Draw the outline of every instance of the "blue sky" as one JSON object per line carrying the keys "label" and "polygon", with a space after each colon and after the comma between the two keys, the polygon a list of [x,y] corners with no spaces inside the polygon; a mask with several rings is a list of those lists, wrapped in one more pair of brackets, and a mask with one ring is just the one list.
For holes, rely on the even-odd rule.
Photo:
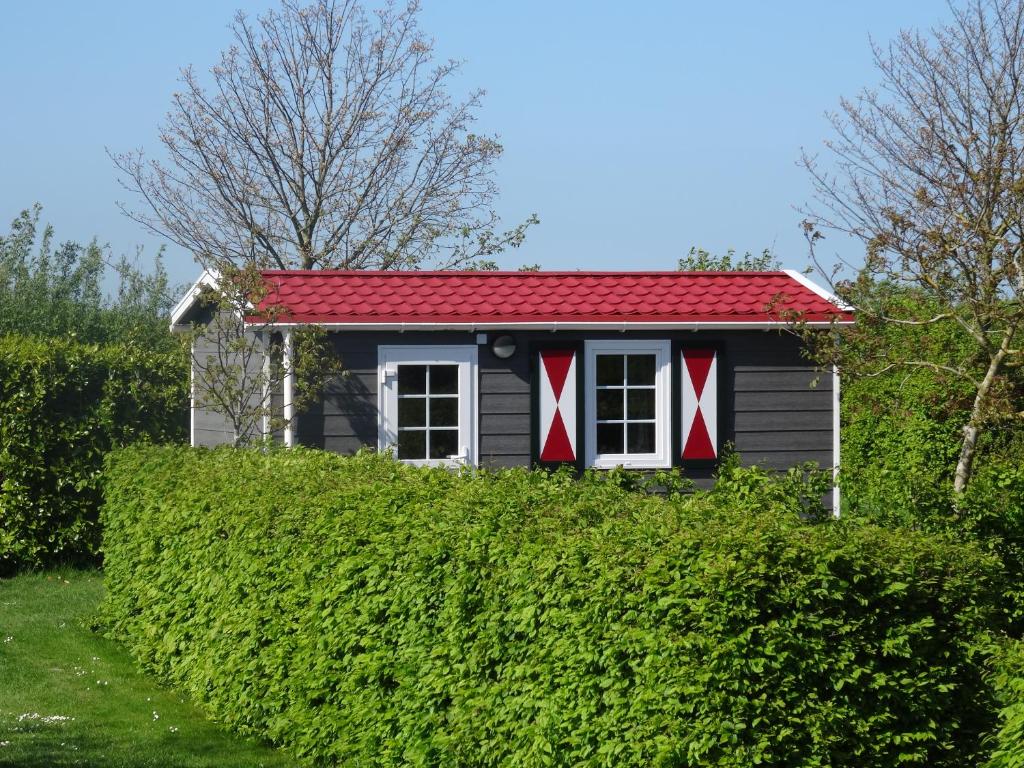
{"label": "blue sky", "polygon": [[[647,2],[424,0],[420,24],[435,39],[438,55],[466,60],[456,92],[482,86],[487,92],[477,129],[499,135],[506,149],[496,174],[502,190],[498,210],[510,226],[536,211],[541,220],[521,249],[501,259],[504,267],[539,262],[544,268],[671,269],[693,244],[715,251],[773,248],[787,267],[803,268],[808,261],[794,206],[806,201],[810,191],[806,175],[796,164],[802,146],[814,150],[829,133],[823,113],[875,80],[868,36],[884,42],[906,27],[928,27],[949,16],[940,0],[805,1]],[[157,132],[183,65],[207,70],[230,41],[227,25],[238,7],[255,14],[272,3],[234,0],[177,0],[165,3],[105,2],[9,3],[0,19],[0,104],[0,232],[20,210],[40,201],[60,240],[97,238],[117,253],[132,253],[138,244],[153,252],[160,243],[119,212],[115,201],[128,199],[104,150],[158,149]],[[166,260],[174,280],[190,280],[197,270],[189,254],[169,245]],[[852,246],[833,241],[832,251]]]}

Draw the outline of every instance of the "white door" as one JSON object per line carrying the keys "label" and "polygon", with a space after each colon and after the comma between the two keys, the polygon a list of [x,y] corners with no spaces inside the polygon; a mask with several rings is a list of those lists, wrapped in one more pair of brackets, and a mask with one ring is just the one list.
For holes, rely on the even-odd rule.
{"label": "white door", "polygon": [[411,464],[449,466],[464,464],[475,466],[477,462],[477,347],[473,345],[453,346],[382,346],[378,348],[380,387],[379,449],[391,451],[398,459]]}

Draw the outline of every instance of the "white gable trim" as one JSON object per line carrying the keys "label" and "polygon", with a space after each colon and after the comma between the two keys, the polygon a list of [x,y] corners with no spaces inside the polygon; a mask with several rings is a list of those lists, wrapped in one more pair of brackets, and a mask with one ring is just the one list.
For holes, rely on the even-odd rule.
{"label": "white gable trim", "polygon": [[783,270],[788,276],[816,294],[830,302],[840,309],[847,312],[851,312],[855,311],[854,307],[850,306],[826,289],[813,281],[804,274],[795,270],[789,269]]}
{"label": "white gable trim", "polygon": [[204,288],[208,287],[212,288],[217,286],[219,282],[219,275],[216,271],[205,269],[196,281],[172,310],[170,318],[170,331],[175,332],[187,330],[187,326],[180,322],[186,313],[192,309]]}

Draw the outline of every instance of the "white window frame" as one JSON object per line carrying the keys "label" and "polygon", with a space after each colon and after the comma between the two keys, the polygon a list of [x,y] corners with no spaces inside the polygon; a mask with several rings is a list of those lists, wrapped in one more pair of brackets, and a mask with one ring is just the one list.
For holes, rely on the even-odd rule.
{"label": "white window frame", "polygon": [[[671,342],[667,340],[592,340],[585,342],[585,422],[586,464],[590,467],[605,469],[620,466],[631,469],[651,469],[672,467],[672,409]],[[655,452],[647,454],[598,454],[596,438],[597,426],[596,399],[596,359],[599,354],[654,354],[656,363],[655,382]]]}
{"label": "white window frame", "polygon": [[378,353],[378,448],[381,452],[390,451],[397,457],[397,448],[398,364],[423,365],[458,365],[459,396],[459,453],[444,459],[401,460],[405,463],[418,466],[477,466],[478,446],[478,348],[474,345],[379,345]]}

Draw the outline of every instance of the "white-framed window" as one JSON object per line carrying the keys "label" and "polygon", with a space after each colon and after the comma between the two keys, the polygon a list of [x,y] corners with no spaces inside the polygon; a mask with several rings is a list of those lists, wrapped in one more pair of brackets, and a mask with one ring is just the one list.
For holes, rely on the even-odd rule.
{"label": "white-framed window", "polygon": [[477,455],[477,347],[470,345],[446,346],[383,346],[378,346],[379,394],[379,449],[392,451],[398,459],[412,464],[451,466],[462,464],[476,465]]}
{"label": "white-framed window", "polygon": [[599,468],[609,468],[621,465],[628,468],[661,468],[671,466],[671,343],[666,340],[596,340],[585,342],[585,405],[587,465]]}

